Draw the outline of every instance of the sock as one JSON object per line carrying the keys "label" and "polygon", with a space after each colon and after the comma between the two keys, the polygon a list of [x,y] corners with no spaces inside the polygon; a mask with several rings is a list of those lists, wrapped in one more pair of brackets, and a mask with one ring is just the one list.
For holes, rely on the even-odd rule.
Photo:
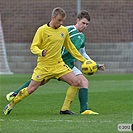
{"label": "sock", "polygon": [[18,92],[24,88],[28,87],[29,83],[30,85],[31,80],[28,81],[16,90],[14,92],[18,94]]}
{"label": "sock", "polygon": [[61,109],[62,111],[69,110],[70,105],[75,97],[78,91],[78,88],[73,86],[70,86],[67,91],[65,100],[64,101],[63,105]]}
{"label": "sock", "polygon": [[11,108],[12,107],[22,100],[23,99],[29,95],[27,88],[23,88],[25,89],[22,89],[10,103]]}
{"label": "sock", "polygon": [[78,95],[80,103],[80,113],[81,113],[86,110],[88,109],[88,89],[86,88],[80,88],[79,91]]}

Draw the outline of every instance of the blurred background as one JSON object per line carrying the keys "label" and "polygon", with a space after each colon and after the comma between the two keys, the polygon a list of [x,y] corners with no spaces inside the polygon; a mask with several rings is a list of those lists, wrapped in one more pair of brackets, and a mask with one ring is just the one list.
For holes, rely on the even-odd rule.
{"label": "blurred background", "polygon": [[[36,0],[25,0],[21,1],[17,0],[4,0],[0,2],[0,65],[0,74],[25,73],[31,73],[36,65],[36,60],[37,56],[32,54],[29,49],[33,38],[36,31],[38,27],[50,21],[52,9],[59,6],[66,10],[67,16],[64,25],[71,25],[75,24],[77,13],[81,10],[86,10],[90,12],[91,17],[91,21],[88,27],[84,33],[86,37],[86,50],[89,56],[94,60],[99,63],[104,63],[107,70],[103,73],[132,73],[133,68],[132,67],[133,57],[132,59],[133,41],[133,27],[133,0],[71,0]],[[76,62],[77,66],[79,64]]]}

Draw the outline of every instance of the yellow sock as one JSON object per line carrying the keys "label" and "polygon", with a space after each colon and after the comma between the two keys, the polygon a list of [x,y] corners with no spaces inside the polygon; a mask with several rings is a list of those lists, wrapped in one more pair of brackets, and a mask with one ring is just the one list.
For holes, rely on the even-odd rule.
{"label": "yellow sock", "polygon": [[61,109],[62,111],[69,110],[70,105],[73,100],[75,97],[78,91],[78,88],[73,86],[70,86],[67,91],[65,100],[64,101],[63,105]]}
{"label": "yellow sock", "polygon": [[25,88],[21,90],[16,96],[10,103],[10,104],[12,107],[23,99],[29,95],[28,90],[27,92],[27,88]]}

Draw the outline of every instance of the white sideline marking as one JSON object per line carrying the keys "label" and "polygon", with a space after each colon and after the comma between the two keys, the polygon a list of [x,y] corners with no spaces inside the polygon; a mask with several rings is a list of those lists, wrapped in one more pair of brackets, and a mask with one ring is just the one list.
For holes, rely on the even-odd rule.
{"label": "white sideline marking", "polygon": [[[96,123],[96,122],[103,123],[110,123],[114,121],[108,120],[102,120],[104,121],[100,120],[102,121],[90,120],[86,121],[78,120],[29,120],[29,122],[38,123],[49,123],[62,122],[66,122],[71,123],[71,122],[75,123],[79,122],[80,123],[86,122],[93,123],[91,122]],[[8,120],[10,121],[17,122],[21,121],[19,120],[15,119],[17,120]],[[0,122],[4,122],[5,120],[4,119],[0,119]],[[21,120],[22,121],[28,121],[26,120]],[[119,123],[122,121],[117,122]],[[116,122],[116,121],[115,120],[115,122]]]}

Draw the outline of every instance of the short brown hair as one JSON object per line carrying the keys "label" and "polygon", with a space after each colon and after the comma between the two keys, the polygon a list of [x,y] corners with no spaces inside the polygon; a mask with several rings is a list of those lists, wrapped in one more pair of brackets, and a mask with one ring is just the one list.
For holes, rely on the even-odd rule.
{"label": "short brown hair", "polygon": [[55,7],[57,8],[54,8],[52,12],[52,16],[56,17],[57,15],[61,15],[62,17],[66,17],[66,13],[65,10],[60,7]]}
{"label": "short brown hair", "polygon": [[82,18],[86,18],[89,22],[90,20],[90,15],[88,11],[84,10],[82,10],[77,16],[77,17],[80,21]]}

